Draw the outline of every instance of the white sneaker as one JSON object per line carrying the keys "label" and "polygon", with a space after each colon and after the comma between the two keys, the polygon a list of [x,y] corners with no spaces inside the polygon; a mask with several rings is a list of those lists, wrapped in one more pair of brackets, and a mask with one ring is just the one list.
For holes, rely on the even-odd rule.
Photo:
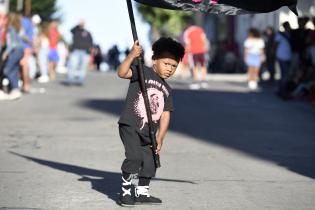
{"label": "white sneaker", "polygon": [[196,90],[200,89],[200,84],[194,83],[193,83],[189,85],[189,88],[192,90]]}
{"label": "white sneaker", "polygon": [[254,90],[256,90],[258,86],[256,81],[249,81],[248,84],[249,89]]}
{"label": "white sneaker", "polygon": [[9,100],[9,95],[4,92],[5,91],[0,90],[0,101],[3,100]]}
{"label": "white sneaker", "polygon": [[39,83],[45,83],[49,82],[49,77],[47,75],[43,75],[39,77],[38,80]]}
{"label": "white sneaker", "polygon": [[8,86],[9,84],[9,80],[6,78],[5,77],[2,81],[2,85],[4,86]]}
{"label": "white sneaker", "polygon": [[9,100],[16,100],[22,97],[22,92],[20,90],[16,89],[15,89],[11,91],[9,95]]}

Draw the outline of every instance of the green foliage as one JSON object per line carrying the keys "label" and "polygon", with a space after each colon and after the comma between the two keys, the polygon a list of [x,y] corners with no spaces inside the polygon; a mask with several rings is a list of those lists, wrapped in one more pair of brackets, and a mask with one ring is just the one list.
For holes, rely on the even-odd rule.
{"label": "green foliage", "polygon": [[[56,5],[57,0],[32,0],[31,3],[31,10],[32,14],[39,14],[42,19],[44,22],[49,21],[56,18],[54,15],[59,9]],[[17,4],[17,0],[10,0],[10,11],[16,11]],[[58,17],[57,18],[58,20]]]}
{"label": "green foliage", "polygon": [[173,10],[162,9],[139,4],[138,6],[138,10],[143,17],[144,20],[148,22],[155,31],[159,31],[162,34],[164,34],[172,36],[178,36],[183,31],[187,24],[186,25],[185,19],[192,16],[192,12],[188,12]]}

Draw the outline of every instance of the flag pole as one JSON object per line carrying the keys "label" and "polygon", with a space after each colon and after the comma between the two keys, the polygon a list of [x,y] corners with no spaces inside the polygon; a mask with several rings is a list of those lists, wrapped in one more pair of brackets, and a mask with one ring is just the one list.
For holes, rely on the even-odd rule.
{"label": "flag pole", "polygon": [[[153,128],[152,113],[151,114],[150,104],[148,96],[147,91],[143,69],[143,54],[136,59],[137,65],[137,70],[139,79],[138,79],[140,87],[143,97],[147,115],[149,131],[149,135],[151,140],[152,145],[153,159],[154,157],[155,167],[157,168],[161,167],[160,162],[159,156],[156,152],[157,145],[156,140],[155,132]],[[136,27],[133,10],[131,0],[126,0],[127,4],[130,22],[133,38],[134,41],[138,40],[137,32]]]}

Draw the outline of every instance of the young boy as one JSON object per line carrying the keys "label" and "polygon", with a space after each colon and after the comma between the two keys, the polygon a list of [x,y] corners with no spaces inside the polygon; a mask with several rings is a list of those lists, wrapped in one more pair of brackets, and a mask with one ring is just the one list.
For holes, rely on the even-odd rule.
{"label": "young boy", "polygon": [[[161,200],[149,195],[149,185],[151,178],[155,176],[156,170],[153,158],[153,153],[149,136],[148,120],[145,109],[144,100],[140,88],[138,80],[137,66],[133,65],[133,61],[142,54],[142,50],[137,40],[133,46],[131,52],[121,64],[118,69],[118,76],[125,79],[130,79],[130,83],[126,99],[126,104],[119,121],[119,131],[121,139],[124,145],[126,158],[121,166],[122,174],[122,191],[117,202],[123,206],[132,206],[138,204],[162,204]],[[144,75],[152,114],[153,128],[156,134],[157,146],[156,154],[160,153],[164,138],[168,128],[170,117],[170,113],[173,109],[173,101],[170,87],[164,80],[173,75],[184,54],[184,47],[179,43],[170,38],[161,38],[152,45],[153,54],[152,58],[153,68],[144,67]],[[138,186],[134,189],[131,183],[133,177],[139,176],[139,181]]]}

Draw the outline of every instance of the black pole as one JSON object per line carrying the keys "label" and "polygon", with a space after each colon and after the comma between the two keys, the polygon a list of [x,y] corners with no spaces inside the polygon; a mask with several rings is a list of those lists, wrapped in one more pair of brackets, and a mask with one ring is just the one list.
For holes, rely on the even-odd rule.
{"label": "black pole", "polygon": [[[149,134],[151,140],[153,153],[154,163],[155,161],[155,167],[157,168],[161,167],[160,162],[159,156],[156,152],[157,145],[156,140],[155,132],[153,128],[152,113],[151,115],[150,103],[148,98],[147,89],[145,82],[144,74],[143,69],[143,57],[139,56],[136,61],[137,61],[138,66],[137,70],[139,77],[139,83],[140,87],[144,100],[147,116],[148,120]],[[137,32],[136,27],[133,11],[131,0],[126,0],[127,4],[130,22],[134,41],[138,40]]]}

